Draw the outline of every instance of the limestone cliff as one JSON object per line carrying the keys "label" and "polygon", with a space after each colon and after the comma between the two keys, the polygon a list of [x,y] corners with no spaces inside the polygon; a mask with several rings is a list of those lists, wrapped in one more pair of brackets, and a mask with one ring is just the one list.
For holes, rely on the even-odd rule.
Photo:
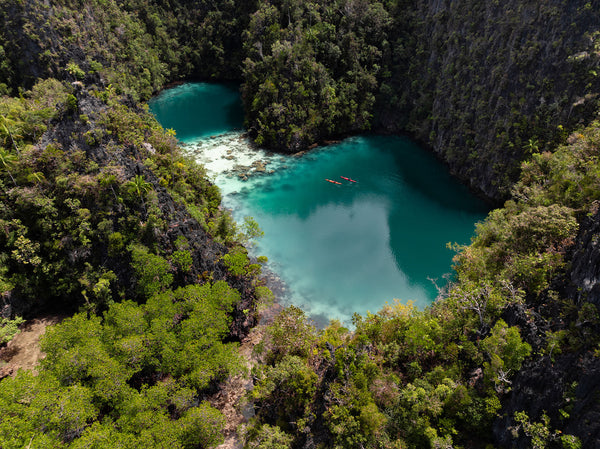
{"label": "limestone cliff", "polygon": [[[509,310],[505,315],[509,322],[520,326],[526,338],[536,350],[534,354],[524,365],[512,382],[511,391],[504,401],[501,417],[497,419],[494,428],[495,437],[502,447],[531,448],[532,430],[526,431],[521,423],[515,422],[515,412],[526,411],[531,423],[542,423],[545,415],[550,419],[546,427],[551,431],[547,440],[555,443],[560,440],[560,433],[552,433],[552,429],[562,429],[563,433],[578,436],[584,448],[600,447],[600,403],[597,398],[600,387],[600,361],[593,343],[598,332],[597,309],[590,304],[598,305],[598,287],[600,264],[598,241],[600,237],[600,212],[583,219],[578,237],[571,252],[569,268],[561,275],[556,278],[551,288],[534,307],[535,312]],[[577,307],[569,312],[561,309],[552,290],[561,296],[569,297]],[[567,331],[570,336],[568,341],[560,339]]]}
{"label": "limestone cliff", "polygon": [[389,79],[383,81],[379,115],[379,126],[390,131],[407,131],[432,148],[450,167],[453,173],[490,198],[499,199],[506,198],[519,173],[519,164],[533,152],[552,149],[575,127],[590,120],[595,114],[600,86],[598,67],[600,8],[595,2],[553,0],[546,2],[483,2],[471,0],[431,0],[399,3],[396,13],[396,40],[392,54],[394,71]]}

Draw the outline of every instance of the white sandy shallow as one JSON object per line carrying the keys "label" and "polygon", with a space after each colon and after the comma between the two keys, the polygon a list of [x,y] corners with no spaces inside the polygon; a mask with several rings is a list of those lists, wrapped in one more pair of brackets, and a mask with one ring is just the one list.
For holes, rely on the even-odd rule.
{"label": "white sandy shallow", "polygon": [[221,190],[224,199],[248,186],[248,180],[253,177],[267,175],[285,166],[286,157],[256,148],[245,134],[238,132],[228,132],[208,139],[204,138],[184,144],[186,152],[205,167],[210,177]]}

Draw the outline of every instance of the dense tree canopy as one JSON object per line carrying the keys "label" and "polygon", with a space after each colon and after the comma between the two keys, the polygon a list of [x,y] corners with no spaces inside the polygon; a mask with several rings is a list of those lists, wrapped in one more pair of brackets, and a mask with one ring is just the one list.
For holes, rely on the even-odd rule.
{"label": "dense tree canopy", "polygon": [[222,281],[212,285],[192,286],[152,296],[144,306],[128,301],[111,305],[102,318],[94,315],[76,314],[48,332],[43,341],[43,348],[47,353],[38,376],[23,372],[13,379],[4,379],[0,393],[0,408],[3,416],[0,420],[0,442],[4,448],[39,447],[120,447],[124,448],[159,447],[191,448],[212,446],[222,441],[224,417],[203,399],[203,395],[216,382],[242,369],[235,344],[221,342],[228,333],[228,314],[240,296]]}
{"label": "dense tree canopy", "polygon": [[[300,309],[288,307],[273,321],[255,350],[260,361],[252,374],[254,389],[247,394],[256,414],[242,431],[247,447],[421,448],[506,446],[561,448],[593,447],[599,440],[592,377],[600,372],[596,247],[600,230],[597,103],[598,97],[598,7],[592,2],[530,2],[319,0],[195,1],[128,0],[60,1],[4,0],[0,9],[0,294],[2,305],[0,344],[14,336],[20,315],[59,307],[77,313],[49,332],[42,343],[47,356],[36,375],[25,373],[0,381],[0,446],[5,447],[211,447],[223,440],[224,416],[207,401],[227,377],[243,371],[236,344],[255,322],[259,266],[237,242],[245,240],[228,213],[219,207],[220,195],[201,167],[183,157],[172,132],[162,130],[141,103],[169,82],[192,78],[241,80],[247,127],[258,144],[295,152],[332,137],[373,129],[412,133],[440,154],[454,172],[494,199],[509,199],[478,226],[471,245],[456,248],[455,276],[441,291],[439,301],[423,311],[401,301],[354,321],[352,332],[336,322],[317,330]],[[536,400],[527,395],[541,385],[551,393]],[[255,223],[248,221],[249,235],[260,235]]]}
{"label": "dense tree canopy", "polygon": [[366,1],[324,1],[312,2],[287,1],[283,2],[262,1],[243,37],[245,51],[243,92],[249,129],[256,135],[256,143],[288,151],[304,150],[311,144],[327,137],[367,130],[371,125],[383,54],[388,49],[387,34],[391,18],[381,3]]}

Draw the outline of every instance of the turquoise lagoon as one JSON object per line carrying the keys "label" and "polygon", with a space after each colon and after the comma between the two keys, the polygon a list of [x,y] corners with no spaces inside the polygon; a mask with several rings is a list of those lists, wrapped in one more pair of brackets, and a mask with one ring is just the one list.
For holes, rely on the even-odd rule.
{"label": "turquoise lagoon", "polygon": [[365,135],[349,138],[335,144],[313,150],[301,156],[283,156],[253,148],[242,133],[243,115],[239,94],[234,85],[191,83],[166,90],[150,102],[151,110],[164,127],[174,129],[187,150],[204,165],[223,193],[223,203],[240,223],[248,215],[255,218],[266,235],[250,250],[255,254],[268,256],[268,268],[278,276],[285,288],[279,300],[302,307],[319,325],[336,318],[349,325],[354,313],[376,312],[388,302],[413,300],[421,309],[435,300],[438,292],[432,279],[444,285],[444,275],[451,273],[453,252],[446,247],[448,243],[469,243],[476,222],[484,218],[489,207],[448,174],[445,167],[428,152],[408,139],[395,136]]}

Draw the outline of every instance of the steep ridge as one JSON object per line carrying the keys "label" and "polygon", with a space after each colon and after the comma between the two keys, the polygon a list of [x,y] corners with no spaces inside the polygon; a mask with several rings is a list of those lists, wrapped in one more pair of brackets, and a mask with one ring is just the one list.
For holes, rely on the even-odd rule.
{"label": "steep ridge", "polygon": [[331,137],[373,129],[389,132],[407,132],[434,150],[464,182],[490,199],[501,201],[509,197],[510,186],[518,179],[520,163],[536,151],[551,151],[578,126],[592,121],[600,93],[598,26],[600,11],[593,2],[553,0],[538,4],[518,2],[484,3],[471,0],[377,2],[362,0],[335,2],[226,2],[221,5],[203,1],[191,8],[186,2],[130,1],[122,8],[110,2],[106,8],[96,1],[79,10],[69,1],[48,3],[8,1],[0,15],[3,25],[0,41],[6,59],[0,68],[9,87],[31,86],[35,78],[49,76],[84,78],[89,83],[113,84],[136,98],[146,99],[167,82],[189,77],[220,79],[242,78],[248,128],[260,144],[282,151],[299,151]]}
{"label": "steep ridge", "polygon": [[63,0],[48,2],[6,0],[0,13],[0,53],[3,57],[0,67],[1,82],[16,90],[19,86],[30,88],[38,78],[53,77],[84,81],[88,84],[113,85],[138,99],[146,100],[169,82],[194,77],[209,79],[240,79],[242,56],[241,34],[249,22],[249,16],[255,9],[255,1],[210,2],[129,0],[125,2],[103,1],[82,2],[75,0]]}
{"label": "steep ridge", "polygon": [[[543,295],[536,319],[532,320],[521,311],[512,310],[505,313],[508,322],[530,331],[523,336],[537,348],[537,355],[526,361],[512,383],[512,390],[504,405],[504,416],[494,424],[494,432],[500,444],[505,447],[531,448],[531,438],[536,433],[521,422],[516,422],[514,418],[516,412],[525,411],[532,423],[542,423],[546,418],[565,433],[579,436],[584,449],[600,446],[600,429],[597,424],[600,416],[600,404],[597,399],[600,391],[600,361],[595,336],[600,330],[598,323],[598,304],[597,285],[600,266],[597,244],[600,234],[600,213],[596,213],[583,219],[579,233],[570,254],[570,269],[556,277],[552,287],[564,297],[569,297],[579,311],[576,317],[565,316],[552,305],[557,300],[548,292]],[[560,433],[553,433],[547,439],[559,439]],[[544,312],[544,306],[555,310]],[[545,315],[545,321],[539,318]]]}
{"label": "steep ridge", "polygon": [[[38,164],[46,180],[52,181],[51,167],[43,166],[49,152],[56,152],[54,157],[81,158],[101,173],[111,172],[117,174],[118,179],[108,188],[114,202],[94,200],[98,192],[91,191],[89,186],[80,187],[74,184],[75,190],[82,189],[82,203],[90,208],[92,228],[103,227],[98,217],[109,216],[114,224],[127,218],[127,214],[139,214],[143,221],[154,219],[156,228],[146,229],[148,242],[154,241],[167,255],[176,251],[175,242],[181,236],[188,242],[194,262],[189,271],[177,273],[176,280],[182,286],[201,276],[203,272],[211,272],[215,279],[225,279],[229,277],[228,270],[218,259],[229,251],[225,245],[217,243],[186,209],[184,204],[176,202],[156,173],[147,165],[152,158],[160,157],[157,151],[177,151],[174,140],[157,141],[148,135],[150,141],[164,146],[157,149],[149,142],[133,142],[143,136],[144,130],[139,130],[141,136],[135,136],[136,130],[126,128],[143,126],[150,129],[141,116],[145,113],[135,105],[114,104],[110,106],[86,90],[81,83],[75,82],[71,97],[75,110],[65,110],[49,123],[48,128],[32,151],[30,165]],[[77,266],[85,266],[88,262],[95,266],[101,266],[116,273],[120,285],[114,287],[114,291],[121,291],[128,297],[136,296],[135,285],[130,279],[136,276],[131,270],[129,259],[109,248],[110,242],[99,240],[92,245],[74,246],[63,245],[64,256]],[[151,205],[124,203],[117,195],[119,181],[123,183],[140,175],[150,184],[155,196],[155,217],[147,210]],[[13,296],[12,312],[20,315],[31,313],[33,304],[17,299],[22,295],[15,292]],[[216,208],[220,197],[216,188],[201,180],[203,193],[212,198],[213,203],[211,207]],[[44,229],[39,229],[40,235],[35,235],[33,229],[27,235],[38,238],[41,246],[50,236],[44,234]],[[39,307],[50,298],[40,290],[36,298]],[[11,194],[16,203],[20,204],[19,193]],[[243,282],[236,285],[244,291],[249,289]],[[57,194],[56,187],[49,185],[49,192]],[[25,207],[23,211],[15,210],[14,214],[29,213]],[[250,296],[242,308],[247,308],[251,300]],[[92,183],[97,180],[91,177],[84,182]],[[58,206],[59,198],[54,196],[54,205]],[[62,171],[62,176],[70,176],[69,172]],[[43,193],[44,185],[38,186]],[[22,222],[27,222],[23,215]]]}
{"label": "steep ridge", "polygon": [[127,95],[118,94],[112,84],[101,89],[78,82],[69,83],[48,78],[17,97],[0,97],[2,116],[0,191],[0,274],[2,326],[17,314],[30,318],[42,312],[73,314],[45,331],[40,348],[46,354],[35,373],[5,369],[0,386],[0,447],[53,447],[97,444],[103,447],[210,447],[222,441],[226,418],[208,402],[227,378],[246,371],[237,347],[257,321],[256,309],[260,286],[258,264],[252,264],[239,241],[243,238],[228,212],[220,208],[220,191],[210,183],[203,168],[184,158],[173,135],[162,129],[146,109]]}
{"label": "steep ridge", "polygon": [[383,80],[381,107],[378,117],[381,127],[393,131],[408,131],[430,147],[446,161],[453,172],[471,186],[491,198],[499,199],[508,197],[510,187],[518,178],[520,162],[536,151],[553,150],[575,126],[589,122],[597,108],[600,83],[598,76],[598,28],[600,9],[593,3],[582,1],[515,2],[437,1],[400,2],[395,13],[397,27],[393,34],[400,37],[392,46],[394,71],[391,78]]}
{"label": "steep ridge", "polygon": [[510,187],[518,179],[520,163],[535,152],[555,149],[576,126],[588,123],[593,118],[600,86],[598,75],[598,6],[582,0],[575,2],[552,1],[543,3],[455,1],[428,1],[372,2],[363,0],[343,2],[265,2],[252,17],[244,42],[246,53],[243,90],[249,128],[259,143],[283,151],[300,151],[331,136],[359,132],[373,128],[390,132],[407,132],[434,150],[464,182],[487,197],[499,201],[508,198]]}

